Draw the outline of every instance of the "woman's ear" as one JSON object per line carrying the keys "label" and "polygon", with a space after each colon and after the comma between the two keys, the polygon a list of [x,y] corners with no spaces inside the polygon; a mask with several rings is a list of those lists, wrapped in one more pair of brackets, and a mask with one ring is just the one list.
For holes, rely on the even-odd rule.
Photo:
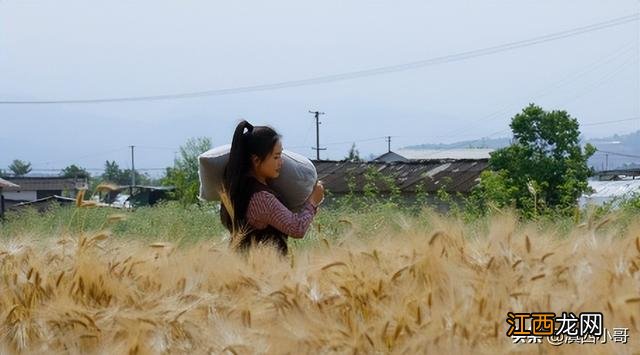
{"label": "woman's ear", "polygon": [[259,167],[260,161],[260,160],[258,156],[254,154],[251,155],[251,160],[253,168],[257,168],[258,165]]}

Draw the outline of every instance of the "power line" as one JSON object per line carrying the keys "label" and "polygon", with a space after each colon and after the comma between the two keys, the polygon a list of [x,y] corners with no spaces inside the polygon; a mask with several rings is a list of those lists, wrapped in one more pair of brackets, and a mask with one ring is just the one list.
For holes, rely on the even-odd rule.
{"label": "power line", "polygon": [[[86,158],[94,157],[103,155],[127,149],[126,147],[119,147],[121,148],[117,148],[105,151],[85,155],[71,159],[67,159],[69,160],[73,160],[75,161],[80,160]],[[44,164],[59,163],[65,161],[63,160],[59,160],[55,161],[45,161],[34,163],[36,165]]]}
{"label": "power line", "polygon": [[[599,68],[614,61],[634,48],[634,42],[630,42],[611,53],[588,65],[583,69],[579,70],[564,77],[548,86],[525,97],[522,97],[521,101],[527,98],[530,102],[531,98],[539,99],[550,94],[553,90],[567,85],[584,77]],[[503,117],[500,115],[517,108],[519,104],[507,104],[502,106],[498,110],[483,116],[476,120],[472,121],[471,126],[466,123],[464,131],[456,130],[444,135],[436,136],[440,138],[447,138],[453,136],[458,136],[464,133],[474,131],[484,123]],[[603,80],[598,83],[608,80],[612,76],[607,72]],[[574,99],[590,91],[591,87],[574,98]],[[628,60],[625,60],[622,67],[626,66]],[[615,69],[614,75],[618,73],[619,69]]]}
{"label": "power line", "polygon": [[530,46],[562,39],[621,25],[638,20],[638,14],[633,14],[589,25],[519,41],[510,42],[500,45],[422,60],[401,64],[324,76],[306,79],[286,81],[270,84],[265,84],[241,87],[173,94],[125,97],[82,99],[48,100],[1,100],[0,104],[8,105],[21,104],[80,104],[126,102],[167,100],[236,94],[259,91],[264,91],[334,82],[392,73],[415,69],[440,64],[450,63]]}
{"label": "power line", "polygon": [[634,117],[630,118],[617,120],[604,121],[589,123],[585,124],[581,124],[581,126],[592,126],[603,125],[607,124],[625,122],[639,120],[640,118],[640,117]]}
{"label": "power line", "polygon": [[[385,136],[380,136],[382,137],[363,138],[365,139],[352,140],[336,142],[326,143],[323,145],[328,146],[341,145],[348,144],[366,142],[377,140],[385,139],[387,137]],[[291,149],[299,149],[308,147],[306,146],[292,146],[290,147],[286,147],[284,148]]]}
{"label": "power line", "polygon": [[143,149],[160,150],[170,150],[174,151],[178,148],[172,147],[168,147],[150,146],[136,146],[136,148]]}
{"label": "power line", "polygon": [[638,60],[637,53],[627,59],[616,69],[612,72],[608,73],[599,80],[586,88],[586,89],[569,99],[564,101],[563,106],[578,99],[596,89],[601,87],[611,79],[623,72],[626,68],[628,64]]}
{"label": "power line", "polygon": [[357,140],[353,140],[337,142],[328,143],[325,145],[341,145],[346,144],[359,143],[373,141],[383,139],[387,138],[385,137],[387,136],[384,136],[380,137],[376,137],[361,139]]}
{"label": "power line", "polygon": [[600,150],[599,149],[595,152],[601,153],[615,155],[625,157],[636,158],[640,159],[640,156],[636,155],[626,154],[622,153],[618,153],[609,151],[606,151]]}

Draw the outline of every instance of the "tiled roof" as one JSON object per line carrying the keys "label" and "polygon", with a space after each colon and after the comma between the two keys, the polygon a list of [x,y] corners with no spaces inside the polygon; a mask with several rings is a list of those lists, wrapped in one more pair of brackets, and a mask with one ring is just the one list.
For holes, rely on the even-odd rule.
{"label": "tiled roof", "polygon": [[17,191],[35,191],[68,190],[73,190],[87,188],[87,183],[86,179],[81,179],[57,177],[6,177],[5,180],[14,184],[17,186],[6,187],[2,190],[6,192]]}
{"label": "tiled roof", "polygon": [[[365,173],[371,169],[378,171],[381,176],[391,178],[403,193],[415,193],[417,185],[423,185],[422,190],[426,192],[435,192],[442,188],[449,192],[467,193],[477,184],[479,176],[488,166],[488,160],[460,160],[417,162],[394,162],[390,163],[378,162],[364,162],[360,163],[337,161],[314,161],[318,174],[318,178],[323,181],[326,189],[335,193],[344,193],[349,192],[348,182],[351,178],[355,183],[354,191],[362,191],[366,182]],[[379,192],[390,192],[389,188],[381,178],[376,184]]]}
{"label": "tiled roof", "polygon": [[19,188],[19,186],[9,181],[5,180],[1,178],[0,179],[0,188]]}

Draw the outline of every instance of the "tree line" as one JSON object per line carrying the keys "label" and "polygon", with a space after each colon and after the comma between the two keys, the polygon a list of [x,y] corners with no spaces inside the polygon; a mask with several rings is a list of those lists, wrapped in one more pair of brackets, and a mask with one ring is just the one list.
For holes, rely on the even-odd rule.
{"label": "tree line", "polygon": [[[525,215],[534,216],[545,212],[571,213],[581,195],[590,190],[586,179],[594,173],[587,165],[587,160],[597,151],[591,144],[581,146],[578,120],[565,111],[560,110],[546,111],[533,103],[511,118],[512,145],[492,152],[489,161],[489,169],[483,172],[470,197],[479,210],[486,210],[492,206],[499,208],[511,206],[523,211]],[[176,187],[171,197],[186,204],[196,203],[199,187],[198,172],[198,155],[212,148],[210,137],[190,138],[181,148],[171,167],[167,167],[162,178],[154,180],[147,175],[130,169],[121,169],[116,162],[107,160],[102,174],[93,176],[84,168],[73,164],[62,169],[60,176],[72,178],[88,178],[92,187],[104,182],[121,185],[129,185],[134,172],[137,185],[157,184]],[[8,168],[11,173],[0,170],[0,175],[24,176],[32,171],[31,163],[15,159]],[[363,161],[354,143],[343,160],[354,162]]]}

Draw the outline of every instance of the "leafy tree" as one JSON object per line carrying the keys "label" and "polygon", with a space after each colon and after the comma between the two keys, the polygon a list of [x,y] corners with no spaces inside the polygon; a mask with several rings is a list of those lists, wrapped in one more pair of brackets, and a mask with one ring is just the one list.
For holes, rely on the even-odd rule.
{"label": "leafy tree", "polygon": [[[131,185],[131,176],[132,172],[131,169],[126,169],[124,170],[120,169],[118,164],[114,161],[105,161],[105,169],[102,175],[102,181],[116,184],[121,185]],[[142,174],[136,170],[135,173],[135,179],[136,185],[146,185],[150,183],[150,178],[146,175]]]}
{"label": "leafy tree", "polygon": [[[135,184],[138,185],[149,185],[151,180],[150,177],[145,174],[143,174],[136,170],[135,173]],[[131,169],[126,169],[121,172],[120,176],[120,180],[118,182],[119,184],[124,185],[130,185],[131,183]]]}
{"label": "leafy tree", "polygon": [[90,173],[85,169],[78,166],[74,164],[71,165],[66,167],[62,170],[60,174],[62,177],[73,178],[87,178],[87,179],[91,177]]}
{"label": "leafy tree", "polygon": [[198,156],[211,148],[212,144],[211,139],[207,137],[199,137],[195,138],[190,138],[184,145],[179,148],[179,155],[174,161],[174,166],[167,168],[165,178],[161,181],[165,185],[171,185],[175,187],[174,197],[186,204],[192,203],[196,202],[199,190],[199,178],[198,171],[199,165]]}
{"label": "leafy tree", "polygon": [[9,167],[9,169],[13,172],[14,176],[23,176],[27,174],[32,171],[31,164],[31,163],[16,159],[12,163]]}
{"label": "leafy tree", "polygon": [[122,176],[122,172],[118,165],[115,161],[111,161],[111,162],[107,160],[105,163],[105,169],[102,175],[102,180],[106,182],[114,183],[119,184]]}
{"label": "leafy tree", "polygon": [[347,156],[345,158],[346,161],[353,162],[360,162],[364,161],[360,158],[359,152],[356,148],[356,147],[355,143],[353,143],[349,151]]}
{"label": "leafy tree", "polygon": [[415,193],[416,201],[415,201],[418,207],[420,208],[427,205],[429,197],[425,187],[425,183],[423,182],[421,183],[416,184]]}
{"label": "leafy tree", "polygon": [[481,176],[481,182],[473,193],[483,200],[499,207],[513,205],[523,211],[528,216],[534,216],[540,211],[550,208],[557,211],[570,212],[577,202],[578,197],[583,193],[589,191],[587,180],[592,172],[587,165],[587,159],[595,153],[595,148],[588,143],[583,150],[580,145],[580,134],[578,122],[565,111],[545,111],[538,106],[531,104],[512,118],[511,127],[514,140],[510,146],[493,152],[489,161],[491,171],[485,171]]}

